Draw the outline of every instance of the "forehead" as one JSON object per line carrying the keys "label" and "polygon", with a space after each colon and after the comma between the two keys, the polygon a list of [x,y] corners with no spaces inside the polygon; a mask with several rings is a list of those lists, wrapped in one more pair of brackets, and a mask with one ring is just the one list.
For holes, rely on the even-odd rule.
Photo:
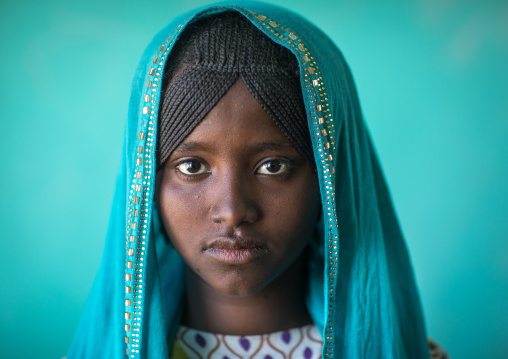
{"label": "forehead", "polygon": [[222,147],[235,144],[241,147],[245,147],[249,144],[270,143],[277,143],[281,147],[286,147],[294,149],[290,142],[266,112],[256,100],[244,83],[240,78],[210,111],[203,120],[185,139],[182,144],[192,142],[216,142]]}

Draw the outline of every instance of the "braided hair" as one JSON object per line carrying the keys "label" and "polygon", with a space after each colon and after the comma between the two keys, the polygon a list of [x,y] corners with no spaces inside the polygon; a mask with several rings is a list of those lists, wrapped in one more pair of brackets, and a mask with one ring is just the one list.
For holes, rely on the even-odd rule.
{"label": "braided hair", "polygon": [[289,50],[273,42],[242,15],[236,12],[229,11],[202,18],[189,25],[177,41],[166,66],[163,79],[163,98],[160,106],[158,127],[157,156],[157,169],[161,167],[180,143],[184,140],[240,77],[254,97],[295,148],[314,166],[312,147],[300,83],[299,68],[296,58]]}

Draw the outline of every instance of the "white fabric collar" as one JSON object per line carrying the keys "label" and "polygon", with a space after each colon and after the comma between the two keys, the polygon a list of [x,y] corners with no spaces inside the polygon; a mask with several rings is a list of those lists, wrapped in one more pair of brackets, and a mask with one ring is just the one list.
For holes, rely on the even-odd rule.
{"label": "white fabric collar", "polygon": [[187,355],[191,359],[236,359],[240,358],[265,359],[293,358],[310,359],[317,359],[321,358],[322,352],[322,337],[314,324],[268,334],[243,336],[218,334],[200,331],[183,326],[178,329],[177,339]]}

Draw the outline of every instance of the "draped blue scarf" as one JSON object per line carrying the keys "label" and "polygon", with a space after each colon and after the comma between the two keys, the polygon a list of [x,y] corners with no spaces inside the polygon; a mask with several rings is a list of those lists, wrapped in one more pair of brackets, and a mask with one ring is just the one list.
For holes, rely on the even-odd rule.
{"label": "draped blue scarf", "polygon": [[166,244],[153,201],[155,170],[156,131],[161,91],[162,72],[174,42],[189,23],[198,18],[226,10],[238,11],[274,41],[294,52],[300,65],[301,83],[319,181],[323,216],[317,228],[322,238],[321,245],[314,248],[308,265],[309,281],[306,301],[310,315],[324,337],[323,358],[429,358],[421,306],[408,253],[379,163],[363,119],[352,75],[339,50],[326,35],[298,15],[274,6],[255,2],[242,2],[238,5],[228,2],[208,6],[180,16],[155,36],[143,54],[133,79],[121,168],[117,181],[102,263],[67,358],[169,358],[170,345],[179,324],[184,286],[182,260],[172,247]]}

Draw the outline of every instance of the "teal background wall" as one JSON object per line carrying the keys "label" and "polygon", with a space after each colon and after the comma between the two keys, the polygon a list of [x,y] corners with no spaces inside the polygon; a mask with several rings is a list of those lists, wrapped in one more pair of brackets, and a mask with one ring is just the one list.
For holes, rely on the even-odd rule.
{"label": "teal background wall", "polygon": [[[440,0],[388,1],[360,0],[326,1],[276,0],[280,4],[301,13],[328,33],[344,52],[355,76],[365,116],[379,152],[412,256],[424,306],[429,334],[440,342],[454,358],[508,358],[508,120],[508,1]],[[208,1],[125,1],[3,0],[0,4],[0,119],[0,169],[0,358],[58,358],[65,355],[99,264],[120,153],[131,79],[140,54],[153,35],[174,16]]]}

